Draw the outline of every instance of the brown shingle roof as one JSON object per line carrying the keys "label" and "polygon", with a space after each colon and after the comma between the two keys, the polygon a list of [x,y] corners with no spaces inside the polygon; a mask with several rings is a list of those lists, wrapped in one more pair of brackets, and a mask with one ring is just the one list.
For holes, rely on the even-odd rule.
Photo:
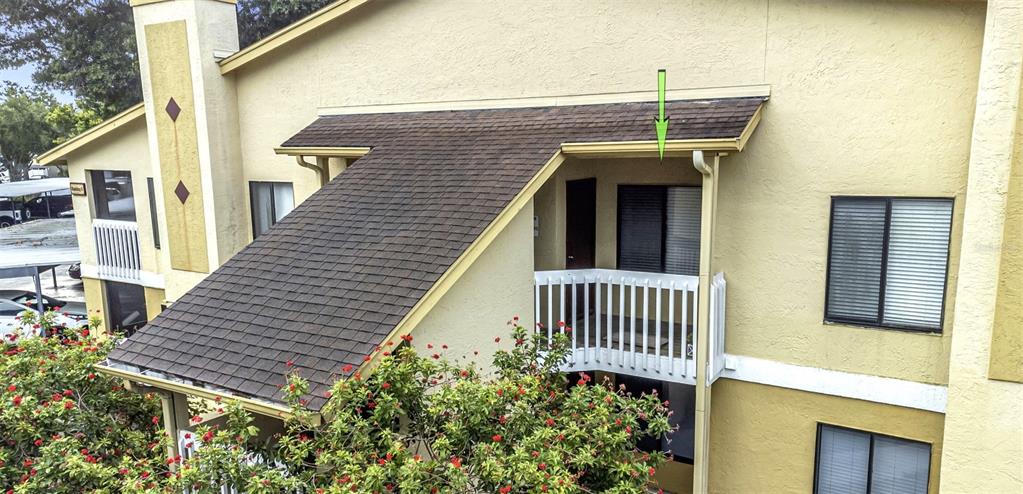
{"label": "brown shingle roof", "polygon": [[[372,147],[372,151],[301,204],[282,221],[247,246],[109,355],[110,362],[148,369],[265,400],[279,401],[286,361],[291,359],[311,383],[311,408],[320,409],[323,395],[345,364],[359,365],[459,256],[565,142],[592,142],[652,140],[656,104],[631,103],[537,108],[323,116],[283,144],[288,147]],[[738,98],[669,102],[666,110],[672,121],[667,139],[738,138],[764,98]]]}

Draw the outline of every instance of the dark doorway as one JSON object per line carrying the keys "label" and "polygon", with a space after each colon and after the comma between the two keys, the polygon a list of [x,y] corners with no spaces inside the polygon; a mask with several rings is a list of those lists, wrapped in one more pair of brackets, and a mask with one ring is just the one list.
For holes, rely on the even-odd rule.
{"label": "dark doorway", "polygon": [[[595,267],[596,194],[596,178],[585,179],[566,182],[566,269],[586,269]],[[575,306],[570,310],[575,316],[572,320],[589,317],[586,313],[584,299],[587,284],[580,284],[575,289]],[[590,300],[595,300],[592,286],[590,286]],[[590,307],[591,313],[595,308]]]}
{"label": "dark doorway", "polygon": [[595,267],[596,191],[596,178],[566,181],[566,269],[583,269]]}

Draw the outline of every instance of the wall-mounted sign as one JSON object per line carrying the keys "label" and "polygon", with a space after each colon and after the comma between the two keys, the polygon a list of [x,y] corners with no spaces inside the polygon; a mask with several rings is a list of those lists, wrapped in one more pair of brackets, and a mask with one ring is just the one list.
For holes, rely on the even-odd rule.
{"label": "wall-mounted sign", "polygon": [[72,195],[82,196],[86,196],[86,188],[85,183],[81,182],[70,182],[69,185],[70,191]]}

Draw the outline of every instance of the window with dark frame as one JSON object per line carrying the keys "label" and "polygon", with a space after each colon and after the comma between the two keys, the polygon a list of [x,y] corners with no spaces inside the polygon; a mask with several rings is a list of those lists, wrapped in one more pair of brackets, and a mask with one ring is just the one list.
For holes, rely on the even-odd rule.
{"label": "window with dark frame", "polygon": [[942,331],[953,203],[949,198],[833,197],[832,201],[825,310],[825,321],[830,322],[932,332]]}
{"label": "window with dark frame", "polygon": [[618,185],[618,269],[627,270],[690,275],[697,275],[699,268],[701,207],[701,187],[647,185]]}
{"label": "window with dark frame", "polygon": [[136,221],[136,218],[131,171],[90,170],[90,177],[94,208],[94,217],[98,219],[104,219],[126,221]]}
{"label": "window with dark frame", "polygon": [[825,424],[818,424],[814,478],[814,494],[927,494],[928,490],[931,450],[931,444]]}
{"label": "window with dark frame", "polygon": [[259,237],[279,221],[294,208],[294,196],[292,183],[280,182],[258,182],[252,181],[250,185],[250,202],[252,218],[253,238]]}
{"label": "window with dark frame", "polygon": [[104,281],[108,318],[111,330],[125,333],[125,336],[129,336],[148,321],[144,287],[134,284]]}

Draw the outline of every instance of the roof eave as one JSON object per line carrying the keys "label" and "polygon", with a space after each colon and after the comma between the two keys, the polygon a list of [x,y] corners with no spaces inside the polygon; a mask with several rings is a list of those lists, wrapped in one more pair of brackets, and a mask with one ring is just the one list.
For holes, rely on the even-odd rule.
{"label": "roof eave", "polygon": [[272,34],[224,59],[219,62],[221,74],[228,74],[248,63],[276,50],[282,46],[313,31],[326,24],[349,13],[371,0],[338,0]]}
{"label": "roof eave", "polygon": [[[202,387],[143,374],[105,365],[98,364],[94,367],[103,374],[133,382],[140,382],[159,389],[213,400],[216,399],[236,401],[246,410],[263,415],[284,419],[289,419],[295,417],[295,412],[289,407],[268,402],[217,391]],[[318,425],[321,421],[321,415],[317,412],[312,412],[308,421],[313,425]]]}
{"label": "roof eave", "polygon": [[36,162],[43,165],[52,163],[116,130],[127,124],[145,116],[145,108],[143,103],[139,103],[106,120],[65,142],[41,154],[35,158]]}
{"label": "roof eave", "polygon": [[290,156],[307,156],[330,157],[355,158],[359,158],[367,154],[371,151],[371,147],[290,147],[282,146],[274,148],[274,154]]}

